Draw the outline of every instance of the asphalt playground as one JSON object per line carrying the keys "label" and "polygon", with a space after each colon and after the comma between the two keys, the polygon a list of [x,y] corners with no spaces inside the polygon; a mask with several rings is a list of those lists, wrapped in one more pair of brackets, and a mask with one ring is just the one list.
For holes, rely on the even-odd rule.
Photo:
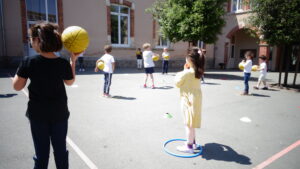
{"label": "asphalt playground", "polygon": [[[243,73],[238,71],[208,71],[205,76],[206,83],[201,85],[203,97],[202,122],[202,128],[196,130],[197,142],[202,145],[203,150],[202,155],[194,158],[182,158],[171,156],[164,151],[163,144],[170,139],[185,138],[185,133],[180,110],[179,90],[174,87],[175,70],[167,75],[161,75],[158,68],[154,76],[157,89],[143,88],[144,76],[143,70],[120,69],[113,75],[111,90],[112,98],[102,98],[103,76],[100,72],[95,74],[92,70],[77,74],[75,84],[70,87],[66,87],[69,100],[69,108],[71,113],[69,121],[68,142],[70,169],[248,169],[252,168],[281,169],[300,169],[300,93],[295,91],[272,88],[268,90],[253,90],[252,86],[256,84],[259,73],[252,73],[250,84],[250,96],[239,96],[243,89]],[[16,70],[0,70],[0,169],[26,169],[33,168],[33,160],[34,150],[28,121],[25,116],[25,112],[28,99],[27,94],[27,89],[18,92],[13,90],[11,78]],[[268,83],[277,83],[278,73],[272,72],[268,74]],[[170,151],[177,153],[175,147],[182,142],[172,142],[165,147]],[[52,151],[49,164],[49,169],[55,169]]]}

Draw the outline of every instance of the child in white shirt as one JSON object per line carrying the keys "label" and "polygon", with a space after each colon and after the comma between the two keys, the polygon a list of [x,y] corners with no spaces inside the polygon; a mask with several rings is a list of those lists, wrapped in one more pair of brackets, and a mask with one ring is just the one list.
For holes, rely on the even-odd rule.
{"label": "child in white shirt", "polygon": [[246,61],[243,61],[242,63],[244,67],[244,83],[245,87],[244,92],[240,95],[248,95],[249,93],[249,86],[248,82],[251,76],[252,63],[252,59],[254,55],[251,51],[247,51],[245,54]]}
{"label": "child in white shirt", "polygon": [[114,71],[115,67],[115,62],[114,57],[110,54],[112,50],[112,47],[109,45],[105,45],[104,49],[105,53],[101,58],[97,60],[95,70],[96,73],[98,71],[97,64],[100,60],[104,62],[104,70],[103,68],[104,76],[104,84],[103,93],[103,97],[112,97],[109,94],[111,83],[112,75]]}
{"label": "child in white shirt", "polygon": [[268,88],[266,82],[267,69],[267,65],[266,63],[267,57],[263,55],[259,57],[259,59],[260,65],[258,70],[260,70],[260,74],[259,79],[257,85],[253,88],[255,89],[259,89],[259,87],[262,81],[264,86],[262,89],[264,90],[268,90]]}
{"label": "child in white shirt", "polygon": [[154,83],[154,79],[153,75],[154,71],[154,66],[155,66],[152,58],[153,58],[154,55],[158,55],[154,53],[151,50],[151,45],[149,43],[145,43],[143,46],[144,51],[143,52],[144,67],[145,69],[146,77],[144,85],[145,89],[147,87],[147,83],[148,75],[150,75],[150,77],[152,80],[152,89],[154,89],[155,88]]}

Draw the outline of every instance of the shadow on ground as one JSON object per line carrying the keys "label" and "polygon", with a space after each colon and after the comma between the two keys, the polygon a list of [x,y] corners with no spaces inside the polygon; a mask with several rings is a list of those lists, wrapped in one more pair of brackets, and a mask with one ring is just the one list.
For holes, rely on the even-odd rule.
{"label": "shadow on ground", "polygon": [[251,159],[245,155],[239,154],[233,149],[229,146],[221,144],[215,143],[208,143],[204,145],[203,148],[202,158],[208,160],[214,160],[221,161],[234,162],[245,165],[251,165]]}
{"label": "shadow on ground", "polygon": [[8,98],[13,97],[17,95],[18,94],[14,93],[12,94],[0,94],[0,98]]}
{"label": "shadow on ground", "polygon": [[135,97],[131,97],[119,96],[115,95],[117,96],[113,96],[110,98],[115,99],[128,100],[136,100],[136,98]]}
{"label": "shadow on ground", "polygon": [[[243,81],[244,78],[243,75],[242,73],[241,76],[229,74],[225,74],[211,73],[206,73],[205,76],[205,78],[212,79],[227,80],[239,80]],[[256,81],[259,79],[257,78],[251,77],[250,80],[252,81]]]}
{"label": "shadow on ground", "polygon": [[[116,74],[145,74],[145,70],[143,69],[126,68],[116,68],[115,72],[113,73]],[[103,71],[101,71],[95,72],[93,68],[88,68],[83,72],[79,72],[81,71],[76,70],[76,75],[84,75],[99,74],[103,74]],[[168,76],[176,76],[172,74],[177,72],[181,71],[175,68],[170,70],[169,71],[170,74],[165,75]],[[155,68],[154,67],[155,71],[154,73],[161,73],[160,68]]]}
{"label": "shadow on ground", "polygon": [[252,93],[251,96],[262,97],[271,97],[268,95],[258,94],[256,93]]}
{"label": "shadow on ground", "polygon": [[204,82],[206,83],[202,83],[202,85],[222,85],[220,83],[216,83]]}
{"label": "shadow on ground", "polygon": [[169,86],[162,86],[158,87],[155,87],[155,89],[159,89],[166,90],[174,88],[175,87]]}

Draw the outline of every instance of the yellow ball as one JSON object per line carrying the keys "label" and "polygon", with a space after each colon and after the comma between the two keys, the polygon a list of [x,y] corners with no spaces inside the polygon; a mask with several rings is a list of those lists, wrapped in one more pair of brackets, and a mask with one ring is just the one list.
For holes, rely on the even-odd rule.
{"label": "yellow ball", "polygon": [[104,62],[101,60],[97,62],[97,68],[101,70],[103,70],[105,65],[104,66]]}
{"label": "yellow ball", "polygon": [[165,56],[162,58],[167,59],[171,58],[169,57],[171,56]]}
{"label": "yellow ball", "polygon": [[257,71],[259,68],[259,66],[257,65],[253,65],[251,70],[253,71]]}
{"label": "yellow ball", "polygon": [[75,53],[80,53],[84,51],[88,47],[89,43],[89,38],[88,34],[86,30],[78,26],[70,26],[64,30],[61,37],[62,37],[62,41],[64,45],[65,48],[69,51]]}
{"label": "yellow ball", "polygon": [[152,57],[153,61],[158,61],[159,59],[159,55],[155,55]]}
{"label": "yellow ball", "polygon": [[238,66],[240,70],[244,70],[244,66],[242,62],[240,62]]}

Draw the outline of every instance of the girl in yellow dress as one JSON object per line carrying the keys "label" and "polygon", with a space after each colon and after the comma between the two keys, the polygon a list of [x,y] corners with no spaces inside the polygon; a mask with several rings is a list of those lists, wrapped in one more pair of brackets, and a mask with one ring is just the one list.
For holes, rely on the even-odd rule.
{"label": "girl in yellow dress", "polygon": [[194,149],[196,148],[195,135],[195,128],[200,128],[201,124],[201,116],[202,98],[202,94],[200,86],[200,79],[203,74],[203,66],[201,66],[200,57],[198,52],[198,48],[193,48],[192,52],[186,58],[186,63],[182,72],[177,73],[175,80],[175,84],[180,90],[181,104],[181,108],[183,113],[184,121],[185,127],[186,125],[187,142],[185,145],[176,147],[178,151],[189,153],[194,153]]}

